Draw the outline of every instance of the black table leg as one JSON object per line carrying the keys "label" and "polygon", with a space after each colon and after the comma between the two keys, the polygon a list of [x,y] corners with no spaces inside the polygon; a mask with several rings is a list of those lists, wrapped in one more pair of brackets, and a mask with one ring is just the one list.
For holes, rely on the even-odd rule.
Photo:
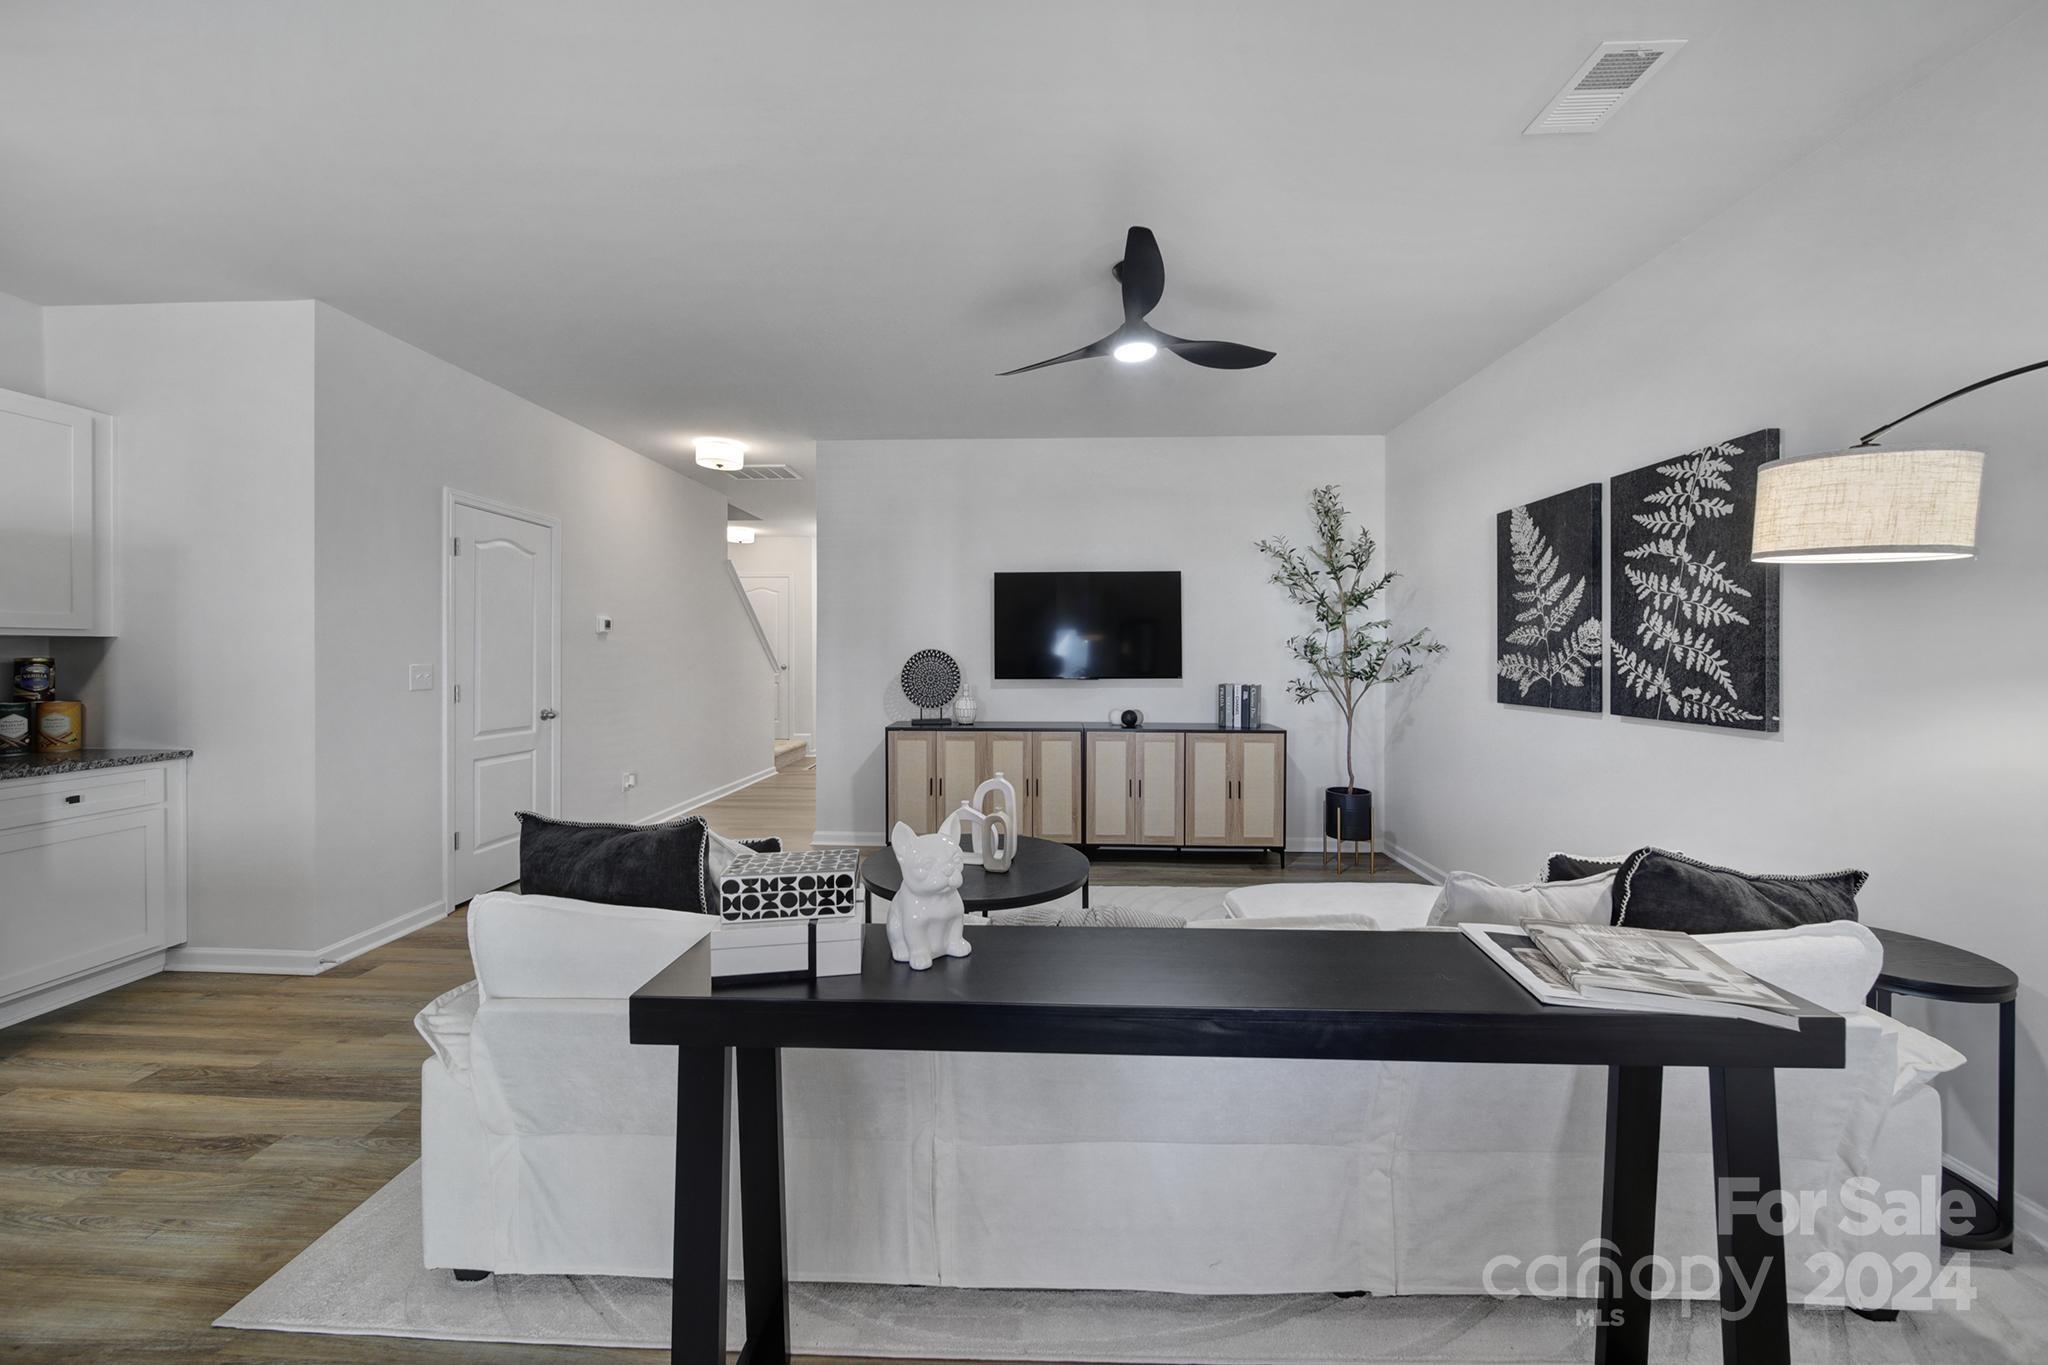
{"label": "black table leg", "polygon": [[1778,1141],[1774,1073],[1770,1068],[1714,1067],[1709,1071],[1722,1303],[1722,1350],[1724,1365],[1788,1365],[1789,1331],[1782,1207],[1772,1196],[1783,1190]]}
{"label": "black table leg", "polygon": [[693,1365],[724,1365],[726,1355],[728,1134],[732,1090],[728,1051],[723,1047],[679,1047],[672,1281],[672,1360]]}
{"label": "black table leg", "polygon": [[1090,904],[1090,882],[1084,879],[1080,891],[1083,909],[1089,908]]}
{"label": "black table leg", "polygon": [[1651,1301],[1642,1289],[1648,1283],[1647,1270],[1639,1277],[1636,1270],[1653,1254],[1661,1118],[1662,1074],[1661,1067],[1609,1067],[1601,1232],[1613,1264],[1602,1273],[1595,1352],[1595,1365],[1641,1365],[1649,1360]]}
{"label": "black table leg", "polygon": [[1997,1225],[1993,1236],[2003,1238],[2003,1249],[2009,1254],[2013,1251],[2015,1174],[2014,1111],[2016,1020],[2016,1000],[2006,1000],[2000,1004],[2000,1021],[1998,1105]]}
{"label": "black table leg", "polygon": [[743,1263],[747,1338],[741,1361],[750,1365],[789,1361],[789,1326],[779,1050],[771,1047],[736,1048]]}

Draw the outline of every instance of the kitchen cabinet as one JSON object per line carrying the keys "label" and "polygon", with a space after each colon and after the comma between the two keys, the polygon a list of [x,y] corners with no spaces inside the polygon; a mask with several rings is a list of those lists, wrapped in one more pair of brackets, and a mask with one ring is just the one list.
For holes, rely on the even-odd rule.
{"label": "kitchen cabinet", "polygon": [[0,635],[85,636],[114,634],[113,587],[112,423],[99,413],[26,395],[0,390]]}
{"label": "kitchen cabinet", "polygon": [[0,1027],[19,1021],[163,969],[165,950],[186,940],[185,763],[181,760],[0,780],[0,971]]}

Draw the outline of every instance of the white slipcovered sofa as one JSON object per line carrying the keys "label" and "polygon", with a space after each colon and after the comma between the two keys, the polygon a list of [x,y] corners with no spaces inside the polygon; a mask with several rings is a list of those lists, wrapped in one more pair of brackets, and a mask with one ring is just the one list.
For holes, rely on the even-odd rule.
{"label": "white slipcovered sofa", "polygon": [[[1605,1078],[1599,1068],[977,1054],[792,1051],[785,1055],[785,1163],[792,1276],[798,1279],[993,1287],[1112,1288],[1212,1293],[1307,1291],[1470,1293],[1533,1287],[1522,1271],[1539,1257],[1562,1257],[1571,1292],[1591,1292],[1580,1272],[1598,1234]],[[672,1050],[627,1043],[626,997],[714,926],[707,917],[491,893],[473,902],[468,927],[478,980],[432,1002],[417,1020],[434,1053],[423,1065],[424,1236],[427,1266],[498,1272],[666,1276],[670,1270],[675,1064]],[[1950,1048],[1857,1004],[1876,968],[1875,941],[1860,931],[1795,949],[1769,941],[1809,934],[1723,936],[1761,976],[1781,956],[1799,986],[1849,1013],[1845,1070],[1780,1073],[1782,1164],[1788,1186],[1825,1195],[1817,1226],[1790,1237],[1790,1290],[1812,1296],[1817,1252],[1939,1259],[1935,1233],[1918,1227],[1845,1228],[1844,1182],[1917,1194],[1941,1166],[1941,1109],[1928,1080],[1962,1061]],[[1672,1262],[1714,1256],[1711,1162],[1704,1073],[1667,1073],[1656,1246]],[[1869,1276],[1853,1306],[1880,1309],[1909,1275]],[[1675,1290],[1711,1295],[1712,1275]]]}

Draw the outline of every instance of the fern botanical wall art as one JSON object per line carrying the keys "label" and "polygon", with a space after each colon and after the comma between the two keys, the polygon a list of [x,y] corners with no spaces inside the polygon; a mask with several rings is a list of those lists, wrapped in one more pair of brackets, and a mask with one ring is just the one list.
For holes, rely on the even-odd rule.
{"label": "fern botanical wall art", "polygon": [[1497,535],[1497,700],[1509,704],[1594,712],[1602,710],[1604,637],[1602,627],[1601,485],[1594,483],[1499,513]]}
{"label": "fern botanical wall art", "polygon": [[1610,697],[1614,714],[1739,729],[1775,731],[1779,728],[1778,568],[1750,563],[1756,469],[1778,455],[1779,432],[1770,428],[1632,471],[1611,480],[1610,537],[1614,589]]}

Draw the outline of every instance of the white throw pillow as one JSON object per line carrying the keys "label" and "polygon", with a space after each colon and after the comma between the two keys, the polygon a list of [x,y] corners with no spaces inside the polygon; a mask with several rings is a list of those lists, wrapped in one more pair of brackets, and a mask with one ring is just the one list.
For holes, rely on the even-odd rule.
{"label": "white throw pillow", "polygon": [[1529,918],[1588,924],[1611,924],[1615,874],[1611,872],[1571,881],[1503,886],[1475,873],[1453,872],[1448,875],[1427,923],[1431,926],[1453,926],[1469,923],[1516,924]]}

